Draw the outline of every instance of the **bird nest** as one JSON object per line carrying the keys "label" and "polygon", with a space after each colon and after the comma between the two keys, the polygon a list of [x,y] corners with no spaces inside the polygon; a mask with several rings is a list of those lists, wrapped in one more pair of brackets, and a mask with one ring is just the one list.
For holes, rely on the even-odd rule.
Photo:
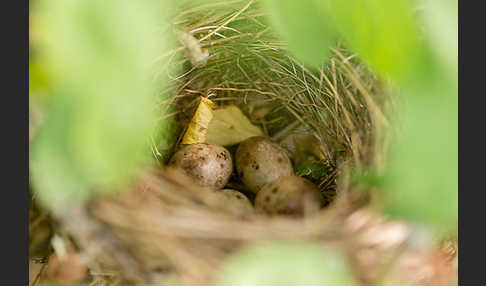
{"label": "bird nest", "polygon": [[[163,59],[177,68],[177,73],[169,76],[173,84],[163,94],[160,105],[164,112],[163,119],[171,124],[166,136],[152,146],[157,164],[146,169],[135,184],[116,196],[98,199],[72,210],[69,215],[56,219],[56,227],[69,235],[75,248],[79,248],[88,266],[93,285],[153,285],[161,281],[171,285],[211,285],[218,268],[227,257],[243,246],[252,242],[274,239],[304,239],[330,245],[341,250],[347,257],[359,283],[366,284],[385,273],[395,273],[404,280],[433,285],[450,282],[451,265],[450,260],[455,254],[445,254],[436,243],[424,248],[408,247],[413,233],[405,223],[387,220],[370,207],[374,197],[373,190],[365,192],[351,184],[351,172],[369,167],[379,170],[386,168],[385,160],[393,99],[386,91],[386,87],[355,55],[351,54],[338,42],[331,49],[331,58],[320,68],[307,67],[292,58],[287,51],[285,43],[278,40],[266,24],[259,9],[242,1],[234,1],[233,5],[189,7],[176,16],[174,22],[182,44]],[[302,217],[270,216],[229,212],[206,196],[207,191],[195,185],[185,176],[164,167],[178,145],[201,97],[210,98],[216,105],[216,109],[231,105],[237,106],[253,124],[259,127],[265,135],[286,149],[295,167],[299,161],[312,160],[322,170],[317,177],[312,169],[301,169],[299,174],[316,183],[327,202],[318,213]],[[230,187],[246,192],[238,178],[231,178]],[[425,267],[433,268],[430,273],[419,272]],[[233,154],[236,146],[227,146]]]}

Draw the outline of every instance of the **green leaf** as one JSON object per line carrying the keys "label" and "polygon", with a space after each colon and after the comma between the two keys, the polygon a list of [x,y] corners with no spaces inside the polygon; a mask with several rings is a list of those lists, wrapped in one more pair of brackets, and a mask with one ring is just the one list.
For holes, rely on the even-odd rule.
{"label": "green leaf", "polygon": [[90,195],[88,187],[85,181],[82,177],[72,157],[72,153],[68,144],[70,127],[70,115],[73,111],[74,105],[65,105],[60,101],[55,101],[52,107],[59,110],[50,114],[38,131],[35,139],[31,145],[30,165],[31,177],[34,188],[36,199],[46,206],[54,210],[60,209],[69,202],[84,199]]}
{"label": "green leaf", "polygon": [[350,286],[355,285],[349,269],[341,256],[332,249],[324,248],[317,244],[307,242],[287,241],[278,241],[255,244],[241,250],[228,259],[217,274],[215,286],[225,286],[229,285],[236,286],[266,286],[270,285],[289,286],[295,286],[299,285],[314,286],[330,285],[337,286]]}
{"label": "green leaf", "polygon": [[214,116],[209,125],[206,141],[210,144],[214,144],[224,146],[234,145],[239,143],[250,137],[257,136],[262,136],[264,135],[260,128],[252,124],[239,108],[235,106],[228,106],[214,111]]}
{"label": "green leaf", "polygon": [[335,43],[336,37],[336,30],[329,14],[328,13],[329,9],[323,9],[319,6],[325,5],[325,1],[321,3],[311,0],[302,0],[298,1],[290,0],[264,0],[263,7],[268,14],[271,23],[276,30],[288,44],[291,52],[301,61],[308,65],[316,67],[320,65],[326,61],[330,54],[330,47]]}
{"label": "green leaf", "polygon": [[311,160],[306,160],[298,164],[296,164],[295,171],[298,176],[302,176],[311,178],[315,180],[319,180],[320,179],[325,175],[326,175],[326,171],[328,170],[328,166],[322,162],[321,161]]}
{"label": "green leaf", "polygon": [[412,75],[421,64],[422,58],[422,47],[418,37],[419,35],[418,28],[409,0],[397,0],[393,1],[383,0],[350,0],[346,1],[336,0],[323,1],[313,0],[320,4],[321,10],[330,8],[330,12],[336,25],[351,49],[358,53],[361,58],[368,62],[378,73],[388,76],[395,80],[404,80]]}
{"label": "green leaf", "polygon": [[443,67],[449,72],[452,79],[457,81],[458,59],[458,0],[426,0],[422,6],[421,19],[423,23],[425,32],[427,39],[435,53],[437,54]]}
{"label": "green leaf", "polygon": [[29,94],[33,91],[40,90],[46,88],[48,85],[49,80],[47,72],[45,71],[38,61],[29,60]]}
{"label": "green leaf", "polygon": [[99,1],[94,0],[78,1],[70,0],[62,1],[46,0],[38,4],[38,19],[44,24],[43,28],[46,32],[39,44],[39,56],[43,63],[51,65],[46,69],[52,71],[49,93],[54,95],[46,113],[47,118],[31,149],[31,165],[33,181],[38,197],[50,209],[68,208],[70,203],[87,199],[102,192],[118,188],[131,181],[149,157],[150,140],[157,114],[153,113],[156,102],[156,88],[163,88],[167,83],[164,79],[154,80],[154,69],[164,69],[168,67],[154,64],[157,57],[167,52],[171,45],[170,34],[166,34],[167,21],[164,17],[165,1],[117,1],[113,0]]}
{"label": "green leaf", "polygon": [[406,119],[403,133],[399,139],[394,142],[392,150],[392,159],[386,178],[386,189],[385,211],[394,216],[411,220],[438,228],[453,228],[457,224],[458,208],[458,131],[457,86],[452,82],[447,82],[445,77],[441,85],[434,88],[408,89],[403,93],[416,95],[407,97]]}
{"label": "green leaf", "polygon": [[371,188],[376,187],[381,187],[383,179],[378,175],[376,171],[369,167],[367,168],[363,168],[359,170],[351,170],[350,184],[355,187],[359,188],[363,191],[369,191]]}
{"label": "green leaf", "polygon": [[[177,136],[179,135],[181,130],[176,121],[176,118],[172,116],[168,118],[161,118],[157,120],[156,124],[151,141],[151,147],[150,147],[152,155],[160,162],[163,164],[167,163],[169,159],[177,140]],[[160,110],[161,114],[163,112]]]}

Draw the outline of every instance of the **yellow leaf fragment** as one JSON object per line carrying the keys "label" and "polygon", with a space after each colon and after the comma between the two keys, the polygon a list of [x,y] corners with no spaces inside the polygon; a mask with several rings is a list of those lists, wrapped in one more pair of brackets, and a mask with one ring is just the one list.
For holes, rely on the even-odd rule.
{"label": "yellow leaf fragment", "polygon": [[206,136],[208,131],[208,127],[210,123],[213,118],[213,109],[215,105],[212,101],[202,96],[200,102],[184,136],[181,144],[189,144],[206,143]]}
{"label": "yellow leaf fragment", "polygon": [[214,119],[210,122],[207,137],[207,143],[226,146],[237,144],[252,136],[262,136],[264,135],[260,128],[252,124],[249,120],[238,107],[233,105],[220,109],[214,111]]}

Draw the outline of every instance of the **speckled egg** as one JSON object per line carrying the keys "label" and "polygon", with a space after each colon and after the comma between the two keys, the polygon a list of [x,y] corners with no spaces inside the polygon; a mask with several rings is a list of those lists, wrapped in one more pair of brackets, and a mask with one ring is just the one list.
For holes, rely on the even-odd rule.
{"label": "speckled egg", "polygon": [[255,200],[255,208],[257,212],[272,215],[291,215],[300,216],[317,212],[323,203],[321,195],[318,188],[313,183],[306,179],[296,176],[284,176],[271,183],[266,184],[257,194]]}
{"label": "speckled egg", "polygon": [[213,189],[221,189],[226,185],[231,175],[233,169],[233,165],[231,155],[227,149],[221,146],[209,144],[200,143],[198,144],[185,145],[174,154],[169,161],[169,166],[180,169],[198,185],[203,187],[207,187]]}
{"label": "speckled egg", "polygon": [[283,149],[277,144],[265,137],[259,136],[255,136],[243,141],[238,147],[235,156],[235,162],[238,175],[241,180],[250,191],[257,193],[264,184],[271,182],[283,176],[288,176],[293,174],[292,164],[289,158]]}

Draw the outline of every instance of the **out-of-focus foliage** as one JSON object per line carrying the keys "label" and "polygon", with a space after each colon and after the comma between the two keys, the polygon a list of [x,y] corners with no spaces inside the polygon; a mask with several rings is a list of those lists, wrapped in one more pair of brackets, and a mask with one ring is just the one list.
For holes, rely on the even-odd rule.
{"label": "out-of-focus foliage", "polygon": [[402,94],[405,98],[406,105],[403,107],[404,131],[392,147],[392,161],[388,169],[385,208],[388,213],[440,228],[453,229],[457,223],[458,201],[458,100],[457,41],[457,1],[425,1],[419,20],[427,24],[423,26],[427,58],[423,59],[428,66],[422,65],[422,71],[418,72],[418,77],[410,85],[402,85]]}
{"label": "out-of-focus foliage", "polygon": [[291,52],[295,53],[295,56],[306,64],[312,66],[319,66],[327,59],[330,54],[330,47],[335,43],[336,37],[336,29],[333,22],[330,19],[329,9],[321,9],[328,4],[327,1],[301,0],[299,1],[289,0],[266,0],[263,4],[271,22],[276,30],[288,44]]}
{"label": "out-of-focus foliage", "polygon": [[[152,146],[151,147],[152,153],[155,159],[154,163],[165,163],[169,160],[174,146],[175,146],[180,130],[175,118],[166,116],[160,116],[156,121],[156,125],[154,129],[153,136],[151,139]],[[165,114],[161,109],[158,114]]]}
{"label": "out-of-focus foliage", "polygon": [[448,73],[452,80],[457,81],[458,63],[458,0],[427,0],[420,4],[419,10],[422,15],[420,19],[424,26],[424,31],[426,34],[432,48],[436,53],[439,59],[439,62]]}
{"label": "out-of-focus foliage", "polygon": [[[420,2],[405,0],[390,1],[382,0],[359,0],[295,1],[293,6],[271,0],[266,0],[266,7],[277,30],[286,30],[281,34],[292,43],[292,39],[300,43],[288,46],[292,52],[303,61],[311,61],[315,64],[320,64],[321,58],[318,52],[310,52],[309,47],[327,51],[327,47],[334,38],[333,26],[346,45],[380,74],[396,85],[405,104],[401,109],[403,129],[392,145],[391,161],[383,178],[386,184],[379,183],[385,194],[384,207],[388,213],[438,227],[445,227],[456,222],[457,218],[457,45],[457,1],[452,0],[444,2],[435,0]],[[319,30],[307,29],[308,25]]]}
{"label": "out-of-focus foliage", "polygon": [[353,0],[341,1],[337,0],[323,1],[314,0],[318,3],[326,3],[330,1],[330,5],[322,6],[322,9],[330,8],[330,13],[334,19],[339,30],[350,47],[355,51],[379,73],[391,76],[395,79],[401,79],[408,76],[420,65],[421,57],[421,48],[418,37],[418,28],[414,20],[409,0],[397,0],[393,1],[383,0]]}
{"label": "out-of-focus foliage", "polygon": [[269,285],[292,286],[303,285],[310,286],[317,285],[349,286],[356,285],[343,258],[337,253],[331,249],[324,248],[318,245],[307,242],[299,242],[279,241],[252,245],[239,251],[227,260],[218,273],[215,285],[220,286],[225,286],[229,285],[238,286],[265,286]]}
{"label": "out-of-focus foliage", "polygon": [[29,62],[29,90],[34,91],[42,90],[48,87],[49,83],[49,74],[44,65],[37,60],[34,60]]}
{"label": "out-of-focus foliage", "polygon": [[[35,7],[36,21],[33,25],[43,26],[38,39],[37,55],[50,75],[48,89],[51,99],[48,103],[46,120],[31,147],[31,163],[32,177],[38,199],[52,209],[68,207],[69,203],[88,198],[93,194],[120,186],[128,182],[136,173],[148,156],[147,152],[155,120],[154,106],[157,92],[156,88],[163,87],[164,81],[153,79],[154,69],[159,68],[153,64],[156,57],[167,52],[171,45],[170,37],[165,27],[167,23],[164,14],[168,6],[167,1],[119,1],[71,0],[61,1],[47,0],[38,2]],[[42,69],[32,64],[30,70],[42,75]]]}
{"label": "out-of-focus foliage", "polygon": [[427,89],[411,89],[403,91],[405,95],[412,94],[416,95],[407,97],[408,107],[404,124],[403,132],[392,148],[392,161],[386,177],[386,194],[385,209],[388,213],[413,220],[419,223],[423,223],[443,228],[453,228],[457,221],[458,201],[458,128],[457,93],[457,83],[448,82],[445,75],[442,85]]}

